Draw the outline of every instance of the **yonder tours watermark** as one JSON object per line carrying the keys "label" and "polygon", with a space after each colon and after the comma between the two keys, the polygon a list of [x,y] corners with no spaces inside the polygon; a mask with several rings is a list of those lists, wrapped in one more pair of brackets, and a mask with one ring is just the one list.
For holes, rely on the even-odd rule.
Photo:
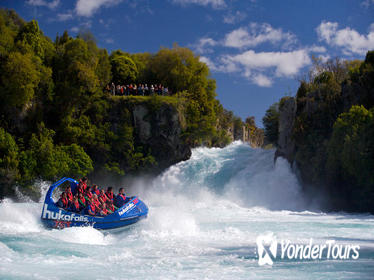
{"label": "yonder tours watermark", "polygon": [[[258,263],[260,266],[265,265],[272,265],[277,258],[277,255],[280,259],[297,260],[314,260],[321,259],[346,260],[351,259],[355,260],[359,258],[359,252],[360,246],[356,244],[342,244],[338,243],[334,240],[329,240],[319,243],[315,243],[313,239],[311,238],[308,243],[304,244],[294,243],[289,240],[282,239],[278,241],[276,237],[273,233],[268,233],[263,235],[259,235],[256,240],[258,259]],[[280,251],[278,248],[279,245]]]}

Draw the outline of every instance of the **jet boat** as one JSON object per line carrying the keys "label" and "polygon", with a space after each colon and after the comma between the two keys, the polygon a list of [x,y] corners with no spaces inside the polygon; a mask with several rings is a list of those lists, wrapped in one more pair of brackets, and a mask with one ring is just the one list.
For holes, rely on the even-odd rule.
{"label": "jet boat", "polygon": [[69,211],[58,207],[57,202],[62,187],[70,184],[73,194],[78,185],[77,181],[71,178],[65,177],[51,185],[46,195],[42,210],[41,219],[44,225],[49,228],[56,228],[60,229],[68,227],[75,227],[90,226],[97,229],[104,229],[102,230],[114,229],[127,226],[135,223],[142,219],[147,217],[148,211],[148,207],[137,196],[130,197],[128,201],[121,207],[111,214],[104,216],[93,216]]}

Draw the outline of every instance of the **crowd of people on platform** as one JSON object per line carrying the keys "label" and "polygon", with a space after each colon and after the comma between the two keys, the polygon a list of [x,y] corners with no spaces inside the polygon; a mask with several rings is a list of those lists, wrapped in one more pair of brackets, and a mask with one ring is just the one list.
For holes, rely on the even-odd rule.
{"label": "crowd of people on platform", "polygon": [[171,93],[167,87],[160,84],[151,84],[149,87],[148,84],[141,84],[135,85],[137,84],[121,85],[115,85],[112,81],[111,85],[107,85],[107,91],[111,93],[112,95],[125,96],[133,95],[144,96],[155,95],[153,94],[162,95],[170,95]]}
{"label": "crowd of people on platform", "polygon": [[124,192],[124,188],[119,188],[119,193],[115,195],[112,187],[108,187],[105,192],[104,189],[100,189],[97,185],[88,186],[87,184],[88,180],[87,177],[83,177],[79,182],[73,193],[70,186],[67,186],[64,192],[62,192],[61,196],[57,203],[58,206],[66,210],[78,213],[91,215],[94,216],[105,216],[111,214],[121,207],[127,202],[129,201]]}

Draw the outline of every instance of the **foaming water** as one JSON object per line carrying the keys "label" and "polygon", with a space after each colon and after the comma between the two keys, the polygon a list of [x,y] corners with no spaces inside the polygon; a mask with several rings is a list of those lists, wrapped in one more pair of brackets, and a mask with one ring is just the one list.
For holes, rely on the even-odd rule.
{"label": "foaming water", "polygon": [[[130,279],[274,279],[322,279],[326,278],[337,279],[374,279],[374,220],[372,215],[354,215],[343,213],[329,214],[307,210],[298,181],[285,161],[280,159],[273,165],[274,152],[251,148],[247,145],[237,142],[223,149],[195,148],[190,160],[174,165],[150,183],[144,183],[140,178],[128,194],[138,194],[149,206],[149,217],[137,224],[116,232],[104,232],[89,228],[70,228],[62,230],[46,230],[39,222],[42,203],[32,203],[25,198],[23,203],[15,203],[6,198],[0,205],[0,279]],[[284,261],[277,259],[272,267],[258,267],[255,243],[257,235],[272,231],[278,238],[306,244],[311,237],[316,243],[332,239],[342,243],[358,243],[361,247],[359,260]],[[39,182],[41,189],[46,190],[49,185],[44,182]]]}

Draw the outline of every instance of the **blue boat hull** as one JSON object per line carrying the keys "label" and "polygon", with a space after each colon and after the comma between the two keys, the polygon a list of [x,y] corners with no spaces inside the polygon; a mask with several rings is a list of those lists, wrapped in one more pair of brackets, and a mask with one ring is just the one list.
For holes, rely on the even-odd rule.
{"label": "blue boat hull", "polygon": [[84,214],[67,211],[56,206],[56,205],[52,198],[52,194],[53,190],[66,181],[70,182],[72,189],[76,187],[77,183],[75,180],[68,178],[64,178],[51,186],[46,195],[46,198],[43,207],[41,218],[43,224],[47,227],[60,229],[68,227],[84,227],[89,226],[98,229],[106,230],[119,228],[133,224],[144,218],[146,218],[148,213],[148,207],[141,200],[136,197],[132,197],[127,203],[113,213],[103,217],[86,215]]}
{"label": "blue boat hull", "polygon": [[127,219],[121,220],[114,222],[81,222],[58,220],[46,219],[42,219],[43,225],[49,228],[61,229],[69,227],[85,227],[90,226],[94,228],[99,229],[106,230],[119,228],[131,225],[147,217],[146,215],[142,215],[144,216],[140,216]]}

